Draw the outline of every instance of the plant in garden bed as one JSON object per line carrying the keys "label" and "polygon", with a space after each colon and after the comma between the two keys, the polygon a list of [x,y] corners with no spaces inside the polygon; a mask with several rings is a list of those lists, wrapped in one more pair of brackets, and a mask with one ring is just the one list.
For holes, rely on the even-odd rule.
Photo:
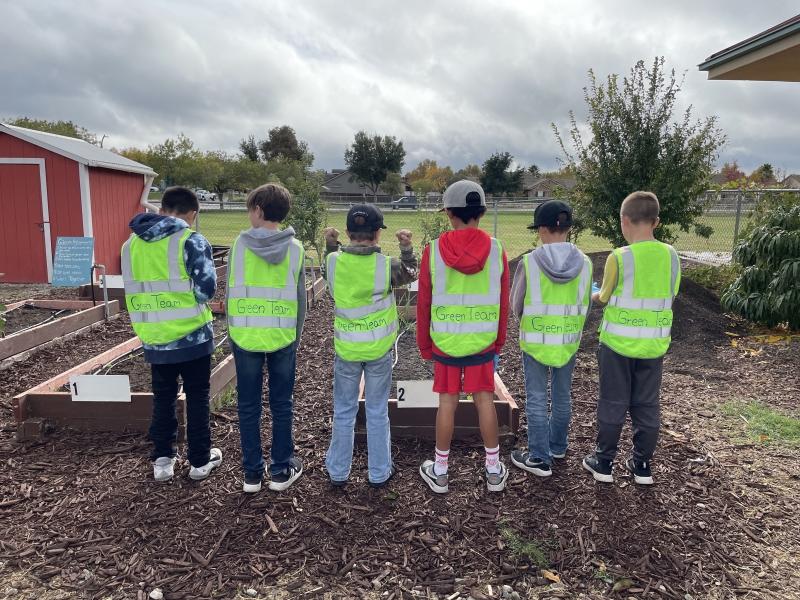
{"label": "plant in garden bed", "polygon": [[787,326],[791,330],[800,329],[800,204],[787,209],[780,205],[763,218],[745,239],[735,246],[732,257],[742,268],[741,274],[724,291],[721,297],[722,307],[750,321],[770,327]]}
{"label": "plant in garden bed", "polygon": [[516,564],[520,559],[524,559],[531,565],[540,570],[549,568],[549,562],[547,556],[548,548],[552,547],[552,543],[544,542],[534,538],[530,540],[525,540],[513,529],[509,525],[510,520],[503,518],[498,521],[498,530],[506,547],[509,559]]}
{"label": "plant in garden bed", "polygon": [[[3,331],[3,327],[5,323],[5,320],[3,314],[0,314],[0,338],[4,337]],[[0,313],[6,312],[7,308],[5,305],[0,304]]]}
{"label": "plant in garden bed", "polygon": [[425,201],[419,201],[417,209],[417,214],[419,221],[420,229],[420,233],[422,237],[421,244],[423,248],[431,241],[438,238],[445,232],[450,231],[450,223],[445,212],[439,212],[438,205]]}

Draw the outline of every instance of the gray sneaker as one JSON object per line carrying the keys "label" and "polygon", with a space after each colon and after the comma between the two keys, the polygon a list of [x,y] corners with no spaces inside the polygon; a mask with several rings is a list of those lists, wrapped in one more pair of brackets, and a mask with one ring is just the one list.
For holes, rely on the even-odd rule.
{"label": "gray sneaker", "polygon": [[488,491],[497,492],[503,491],[509,475],[508,471],[504,464],[500,461],[500,473],[492,473],[486,472],[487,484]]}
{"label": "gray sneaker", "polygon": [[420,474],[432,491],[440,494],[447,493],[449,489],[448,482],[448,474],[436,475],[434,471],[434,461],[430,460],[426,460],[421,466],[419,470]]}
{"label": "gray sneaker", "polygon": [[206,465],[199,467],[191,467],[189,474],[190,479],[198,481],[208,477],[214,469],[218,467],[221,463],[222,457],[222,453],[220,449],[211,447],[209,461]]}
{"label": "gray sneaker", "polygon": [[174,465],[178,459],[177,455],[176,457],[160,457],[155,460],[153,464],[154,470],[154,479],[158,482],[168,482],[174,477]]}

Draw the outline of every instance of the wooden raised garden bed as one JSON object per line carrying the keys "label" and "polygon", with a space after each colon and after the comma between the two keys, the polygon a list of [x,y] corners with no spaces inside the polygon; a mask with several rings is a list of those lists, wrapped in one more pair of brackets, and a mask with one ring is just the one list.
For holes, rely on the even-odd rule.
{"label": "wooden raised garden bed", "polygon": [[[95,306],[89,301],[47,300],[26,300],[8,305],[6,336],[0,339],[0,361],[16,355],[59,337],[82,329],[105,319],[105,306],[101,303]],[[116,315],[119,311],[119,302],[109,302],[109,316]],[[19,333],[8,325],[13,325],[16,316],[25,321],[21,325]],[[58,317],[59,311],[63,315]],[[57,316],[52,318],[54,312]]]}
{"label": "wooden raised garden bed", "polygon": [[[117,358],[133,352],[142,346],[139,338],[133,338],[105,352],[26,391],[12,399],[12,407],[19,440],[41,439],[49,430],[67,428],[86,430],[136,431],[144,433],[148,430],[152,413],[152,393],[142,392],[131,392],[131,402],[73,402],[70,393],[61,390],[68,384],[70,375],[88,374]],[[211,399],[220,398],[235,385],[236,375],[233,354],[219,360],[211,375]],[[178,397],[177,407],[179,427],[179,441],[185,440],[185,396],[181,393]],[[131,389],[142,388],[142,382],[134,383],[132,374]]]}
{"label": "wooden raised garden bed", "polygon": [[[396,437],[416,437],[435,438],[436,407],[416,407],[410,408],[398,406],[396,383],[398,380],[415,381],[427,381],[433,379],[432,365],[422,360],[418,353],[413,329],[406,331],[398,341],[397,345],[399,357],[393,373],[392,398],[389,399],[389,416],[392,435]],[[515,441],[519,428],[519,408],[499,376],[496,372],[494,376],[495,395],[494,404],[497,414],[501,442],[508,443]],[[454,437],[480,436],[480,432],[477,411],[473,402],[463,394],[455,416]],[[356,423],[356,441],[366,442],[366,417],[364,399],[364,382],[362,378],[359,396],[359,407]]]}

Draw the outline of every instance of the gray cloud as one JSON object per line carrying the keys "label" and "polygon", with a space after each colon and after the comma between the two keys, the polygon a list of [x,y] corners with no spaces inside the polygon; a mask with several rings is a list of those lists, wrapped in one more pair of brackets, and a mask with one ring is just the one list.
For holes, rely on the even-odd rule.
{"label": "gray cloud", "polygon": [[120,3],[112,1],[22,3],[0,0],[0,19],[6,26],[0,41],[0,117],[68,118],[110,138],[106,143],[119,147],[154,144],[183,131],[202,148],[235,151],[239,140],[251,133],[262,138],[271,126],[290,123],[313,150],[320,168],[342,167],[342,153],[357,129],[398,136],[408,150],[407,168],[428,156],[455,168],[482,161],[495,150],[510,151],[520,163],[553,168],[560,153],[549,123],[566,132],[570,108],[581,121],[585,116],[582,90],[590,67],[602,82],[609,73],[626,74],[637,60],[665,55],[669,67],[687,73],[680,102],[693,105],[697,118],[715,114],[731,142],[721,160],[736,158],[747,171],[764,162],[800,172],[797,148],[800,126],[795,114],[800,88],[795,84],[751,82],[710,82],[695,68],[706,56],[793,16],[797,7],[789,1],[753,3],[742,0],[653,4],[637,2],[484,2],[412,0],[404,2],[219,2],[205,1]]}

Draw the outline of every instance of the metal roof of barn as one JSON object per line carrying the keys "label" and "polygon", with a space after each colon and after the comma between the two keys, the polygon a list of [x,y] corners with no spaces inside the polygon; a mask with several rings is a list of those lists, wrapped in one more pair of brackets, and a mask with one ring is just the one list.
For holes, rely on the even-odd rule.
{"label": "metal roof of barn", "polygon": [[33,144],[37,146],[91,167],[99,167],[146,175],[156,175],[152,168],[119,155],[89,143],[83,140],[0,123],[0,131]]}
{"label": "metal roof of barn", "polygon": [[713,54],[699,65],[699,70],[708,72],[709,80],[800,81],[800,14],[767,30]]}

